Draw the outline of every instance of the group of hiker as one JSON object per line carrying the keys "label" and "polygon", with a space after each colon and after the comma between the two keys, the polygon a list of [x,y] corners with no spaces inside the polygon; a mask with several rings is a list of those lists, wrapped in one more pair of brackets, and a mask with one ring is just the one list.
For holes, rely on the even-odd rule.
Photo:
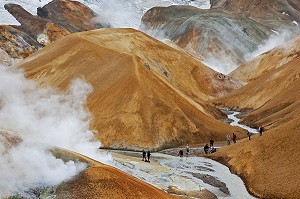
{"label": "group of hiker", "polygon": [[[206,144],[204,147],[204,152],[205,154],[212,153],[216,152],[216,148],[214,146],[214,142],[213,138],[211,138],[209,144],[210,145]],[[150,164],[150,158],[151,154],[149,150],[146,152],[144,149],[142,152],[142,161],[149,162]],[[226,137],[227,143],[229,146],[231,142],[231,137],[228,133]],[[262,136],[264,129],[261,125],[258,129],[260,137],[261,136]],[[184,155],[184,151],[181,149],[180,148],[178,155],[181,159]],[[235,133],[233,133],[232,136],[232,142],[235,143],[236,143],[237,137]],[[186,150],[186,157],[188,157],[190,152],[190,149],[188,144],[187,143]],[[247,134],[249,140],[251,140],[252,133],[248,131]]]}
{"label": "group of hiker", "polygon": [[144,149],[142,152],[142,161],[149,162],[150,164],[150,158],[151,154],[149,150],[146,152]]}
{"label": "group of hiker", "polygon": [[[186,157],[188,157],[190,152],[190,149],[188,144],[187,143],[186,150]],[[180,148],[178,155],[181,159],[182,158],[184,154],[183,150],[181,149]]]}
{"label": "group of hiker", "polygon": [[[231,138],[229,134],[227,134],[226,138],[228,146],[229,144],[230,146],[231,140]],[[237,137],[235,133],[233,133],[232,138],[233,143],[237,143],[236,142]]]}
{"label": "group of hiker", "polygon": [[204,150],[205,154],[212,153],[216,152],[216,148],[214,146],[214,141],[212,137],[210,140],[210,144],[209,147],[207,143],[204,147]]}
{"label": "group of hiker", "polygon": [[[258,129],[259,135],[262,136],[264,129],[263,125],[262,127],[261,125]],[[229,134],[226,136],[227,143],[229,146],[231,142],[231,138]],[[249,140],[251,140],[252,133],[249,131],[247,131],[247,135]],[[232,139],[233,143],[236,143],[236,138],[237,138],[235,134],[233,132],[233,136]]]}

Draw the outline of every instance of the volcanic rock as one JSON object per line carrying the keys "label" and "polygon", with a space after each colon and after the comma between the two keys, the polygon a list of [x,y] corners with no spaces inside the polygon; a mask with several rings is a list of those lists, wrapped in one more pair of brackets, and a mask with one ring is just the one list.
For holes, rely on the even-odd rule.
{"label": "volcanic rock", "polygon": [[26,34],[21,31],[10,26],[0,26],[0,48],[2,49],[13,58],[17,58],[18,59],[27,57],[27,56],[36,51],[40,46],[38,43]]}
{"label": "volcanic rock", "polygon": [[229,13],[234,13],[251,18],[252,19],[274,30],[283,29],[289,29],[291,30],[297,28],[296,25],[292,23],[293,21],[300,22],[300,6],[299,1],[295,0],[263,0],[265,1],[257,0],[249,1],[245,0],[241,0],[237,1],[233,0],[211,0],[211,5],[213,9],[217,9],[222,10]]}
{"label": "volcanic rock", "polygon": [[50,20],[52,23],[64,28],[72,33],[75,32],[85,31],[95,29],[102,27],[101,25],[96,23],[93,19],[96,15],[96,13],[88,7],[81,3],[76,1],[62,0],[54,0],[43,7],[37,9],[37,15],[41,18]]}
{"label": "volcanic rock", "polygon": [[[5,9],[11,14],[20,22],[21,26],[15,26],[14,28],[19,30],[16,34],[12,33],[15,37],[19,37],[20,40],[25,40],[31,37],[30,40],[35,40],[40,44],[39,47],[47,45],[55,41],[60,38],[69,34],[73,32],[77,32],[95,29],[103,26],[96,23],[93,19],[96,15],[92,10],[83,4],[76,1],[55,0],[41,8],[38,8],[37,11],[38,16],[35,16],[28,12],[18,4],[5,4]],[[30,50],[28,51],[28,46],[21,46],[17,44],[11,43],[8,48],[6,44],[1,42],[1,48],[13,57],[26,57],[33,52]],[[0,34],[3,38],[5,35]],[[26,36],[24,39],[24,34]]]}
{"label": "volcanic rock", "polygon": [[[45,19],[40,18],[32,15],[19,5],[15,4],[5,4],[5,9],[10,13],[20,22],[21,26],[19,29],[22,30],[28,34],[28,35],[36,40],[38,37],[38,35],[42,34],[48,23],[50,23],[50,21]],[[56,29],[60,29],[59,33],[60,31],[68,32],[62,28],[57,26]]]}
{"label": "volcanic rock", "polygon": [[[243,132],[238,128],[229,126],[215,119],[225,117],[220,111],[210,105],[207,100],[226,94],[242,86],[240,82],[212,70],[191,57],[156,40],[138,31],[131,29],[101,29],[99,30],[73,34],[63,38],[36,53],[21,63],[28,77],[34,79],[43,86],[53,86],[64,90],[74,78],[81,77],[90,83],[94,89],[88,100],[87,105],[93,115],[94,123],[93,128],[99,131],[96,135],[104,147],[131,149],[140,149],[144,148],[155,149],[180,145],[188,143],[203,143],[213,137],[217,140],[223,140],[228,132]],[[239,138],[245,135],[239,134]]]}

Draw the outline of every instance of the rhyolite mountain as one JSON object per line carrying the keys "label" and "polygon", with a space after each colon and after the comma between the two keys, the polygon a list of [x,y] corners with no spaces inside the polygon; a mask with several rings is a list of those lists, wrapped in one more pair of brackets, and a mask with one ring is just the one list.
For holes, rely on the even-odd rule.
{"label": "rhyolite mountain", "polygon": [[238,132],[240,137],[244,136],[241,129],[227,125],[216,119],[224,119],[224,114],[209,104],[208,100],[224,95],[242,86],[241,82],[212,70],[183,52],[172,48],[165,44],[148,36],[141,32],[131,29],[100,29],[92,31],[78,33],[67,36],[44,48],[20,63],[28,78],[33,79],[43,86],[53,86],[62,89],[66,88],[74,78],[82,77],[93,86],[93,91],[88,100],[87,105],[93,116],[93,128],[99,132],[96,136],[104,147],[126,149],[157,149],[175,146],[188,143],[202,143],[213,137],[217,140],[222,140],[230,132]]}
{"label": "rhyolite mountain", "polygon": [[[190,6],[181,6],[155,7],[147,11],[142,19],[141,29],[153,36],[159,38],[168,38],[192,54],[196,54],[212,67],[216,68],[225,73],[229,72],[237,66],[243,63],[251,57],[251,54],[271,36],[277,34],[283,30],[293,31],[292,37],[298,34],[300,29],[298,25],[300,19],[298,14],[300,10],[298,5],[293,7],[289,6],[293,2],[287,3],[279,3],[279,1],[269,1],[266,3],[239,1],[220,1],[212,3],[212,9],[204,10]],[[284,4],[282,9],[275,9],[280,5]],[[281,14],[285,10],[287,14]],[[259,13],[259,9],[264,11]],[[256,8],[255,3],[259,4]]]}

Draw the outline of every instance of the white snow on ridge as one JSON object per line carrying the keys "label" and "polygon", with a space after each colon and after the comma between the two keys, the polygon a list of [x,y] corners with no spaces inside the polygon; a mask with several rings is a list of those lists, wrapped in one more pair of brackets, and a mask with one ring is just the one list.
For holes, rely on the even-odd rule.
{"label": "white snow on ridge", "polygon": [[292,23],[298,26],[299,24],[295,21],[292,22]]}
{"label": "white snow on ridge", "polygon": [[41,7],[45,5],[50,2],[52,1],[50,0],[1,0],[0,3],[0,25],[8,25],[6,24],[15,25],[20,25],[18,21],[7,11],[5,10],[4,5],[10,3],[19,4],[29,12],[34,15],[36,15],[36,11],[38,7]]}
{"label": "white snow on ridge", "polygon": [[271,29],[271,31],[278,35],[280,35],[279,32],[275,31],[276,30]]}
{"label": "white snow on ridge", "polygon": [[[209,0],[149,0],[89,0],[77,0],[80,2],[88,6],[100,15],[98,19],[100,23],[103,22],[109,24],[113,27],[129,27],[137,29],[140,25],[141,18],[146,11],[153,7],[158,6],[163,7],[173,5],[190,5],[204,9],[209,9],[211,5]],[[12,16],[4,9],[4,5],[8,3],[13,3],[18,4],[34,15],[36,15],[36,9],[45,5],[52,0],[0,0],[0,25],[6,24],[15,25],[19,25],[18,21]]]}

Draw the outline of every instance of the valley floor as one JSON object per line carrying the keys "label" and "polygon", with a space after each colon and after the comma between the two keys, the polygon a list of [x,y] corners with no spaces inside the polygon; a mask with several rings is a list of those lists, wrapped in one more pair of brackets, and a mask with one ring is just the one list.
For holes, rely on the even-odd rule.
{"label": "valley floor", "polygon": [[141,154],[140,152],[125,151],[110,151],[114,160],[114,166],[142,180],[170,193],[195,197],[200,197],[201,191],[207,190],[216,196],[208,198],[218,197],[219,198],[254,198],[248,193],[242,180],[237,176],[231,173],[227,167],[213,160],[203,157],[198,156],[202,155],[203,147],[199,146],[191,147],[191,156],[181,158],[174,154],[178,153],[179,148],[171,149],[151,154],[150,163],[142,161]]}

